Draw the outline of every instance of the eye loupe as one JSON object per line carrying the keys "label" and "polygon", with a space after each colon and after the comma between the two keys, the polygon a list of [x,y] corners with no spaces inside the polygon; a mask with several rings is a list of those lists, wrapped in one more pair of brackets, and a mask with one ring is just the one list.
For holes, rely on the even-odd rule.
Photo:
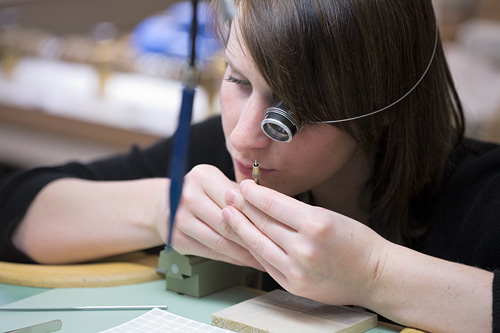
{"label": "eye loupe", "polygon": [[282,100],[275,105],[267,109],[263,120],[261,123],[261,128],[266,135],[270,138],[278,142],[290,142],[298,129],[298,125],[296,120],[294,119],[292,111],[285,107]]}

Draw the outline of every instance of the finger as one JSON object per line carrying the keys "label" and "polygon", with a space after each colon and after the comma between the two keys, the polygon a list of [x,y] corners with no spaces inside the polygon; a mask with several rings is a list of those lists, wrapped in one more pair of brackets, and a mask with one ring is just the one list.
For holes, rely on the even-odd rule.
{"label": "finger", "polygon": [[226,177],[220,170],[213,166],[209,165],[197,165],[185,176],[183,191],[183,198],[191,199],[194,202],[199,199],[200,195],[211,199],[218,207],[222,208],[226,206],[225,193],[228,189],[238,187],[238,184]]}
{"label": "finger", "polygon": [[229,206],[223,209],[223,216],[227,222],[245,243],[247,248],[266,270],[274,268],[282,272],[284,267],[286,267],[290,260],[283,248],[268,237],[258,228],[241,212],[233,207]]}
{"label": "finger", "polygon": [[267,272],[273,279],[281,285],[285,282],[287,281],[287,277],[279,270],[263,258],[259,256],[256,252],[251,249],[248,249],[249,251],[252,255],[259,263],[263,269],[263,271]]}
{"label": "finger", "polygon": [[[184,230],[181,231],[177,229],[174,232],[173,244],[174,248],[180,248],[189,249],[190,253],[213,259],[227,261],[229,262],[227,258],[232,258],[231,262],[238,262],[239,265],[260,266],[253,256],[243,247],[239,244],[221,235],[208,225],[192,216],[186,217],[183,223]],[[193,251],[189,245],[196,245],[198,253]],[[221,216],[220,209],[219,216]]]}
{"label": "finger", "polygon": [[230,239],[235,242],[241,244],[241,241],[231,228],[222,217],[221,210],[222,208],[217,205],[211,200],[206,200],[202,204],[200,203],[193,205],[192,213],[197,219],[203,223],[207,224],[214,230],[219,234],[224,237]]}
{"label": "finger", "polygon": [[213,205],[194,205],[200,208],[195,211],[197,217],[198,217],[203,221],[214,221],[211,225],[217,232],[237,243],[241,243],[241,241],[234,232],[224,220],[221,213],[221,209],[228,205],[224,196],[228,189],[239,187],[237,183],[228,179],[219,169],[213,168],[216,170],[211,177],[205,177],[202,184],[202,188],[206,197],[212,201]]}
{"label": "finger", "polygon": [[303,221],[307,220],[309,216],[308,208],[309,206],[293,198],[269,188],[262,186],[260,186],[251,181],[242,181],[240,185],[240,191],[244,200],[254,206],[259,210],[292,229],[300,232],[304,226]]}
{"label": "finger", "polygon": [[225,192],[229,189],[238,187],[237,183],[229,179],[218,169],[214,167],[208,166],[206,167],[208,168],[212,167],[215,171],[210,173],[210,177],[204,177],[202,181],[201,187],[205,193],[218,207],[223,208],[227,205],[225,198]]}
{"label": "finger", "polygon": [[295,241],[297,237],[297,232],[288,226],[276,220],[267,214],[245,200],[238,189],[230,189],[227,194],[227,200],[241,211],[260,231],[271,239],[286,251],[287,244]]}
{"label": "finger", "polygon": [[[260,270],[264,270],[263,266],[245,249],[232,249],[231,255],[215,251],[204,244],[182,233],[178,233],[175,237],[174,249],[178,252],[184,255],[194,255],[219,261],[222,261],[240,266],[248,266]],[[241,252],[241,254],[235,254],[235,252]]]}
{"label": "finger", "polygon": [[221,172],[217,168],[206,165],[194,168],[187,177],[186,182],[181,200],[181,207],[185,207],[200,220],[209,225],[221,235],[232,240],[237,243],[241,242],[231,229],[223,219],[221,213],[221,209],[227,204],[225,200],[225,191],[230,188],[234,188],[238,185],[231,181]]}

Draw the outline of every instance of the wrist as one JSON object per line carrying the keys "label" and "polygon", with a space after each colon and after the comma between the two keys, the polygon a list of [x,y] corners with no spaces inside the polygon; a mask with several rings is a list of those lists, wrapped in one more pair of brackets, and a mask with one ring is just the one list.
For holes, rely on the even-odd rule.
{"label": "wrist", "polygon": [[391,251],[395,251],[392,247],[393,244],[383,238],[372,248],[370,270],[369,268],[365,286],[360,294],[360,301],[357,305],[376,311],[382,307],[386,306],[389,302],[391,291],[391,283],[392,274],[390,273],[392,269],[390,266],[392,264],[391,257]]}
{"label": "wrist", "polygon": [[[466,332],[475,331],[491,331],[491,323],[492,273],[469,266],[436,258],[393,243],[387,242],[379,269],[379,274],[373,280],[363,306],[372,310],[385,317],[405,326],[415,327],[429,331],[462,331]],[[461,320],[456,320],[457,313],[461,314]]]}
{"label": "wrist", "polygon": [[386,241],[380,260],[377,273],[374,277],[368,294],[366,307],[385,317],[403,325],[415,327],[422,323],[431,319],[434,314],[426,310],[435,308],[437,304],[432,291],[435,287],[440,290],[442,282],[435,279],[442,279],[441,272],[447,268],[442,265],[454,264],[434,258],[397,244]]}
{"label": "wrist", "polygon": [[169,224],[169,196],[168,192],[170,184],[170,180],[165,178],[156,178],[156,183],[154,191],[155,191],[156,195],[154,196],[155,200],[153,204],[153,209],[150,211],[153,215],[149,221],[154,221],[154,228],[160,243],[164,244],[166,242],[167,234],[167,227]]}

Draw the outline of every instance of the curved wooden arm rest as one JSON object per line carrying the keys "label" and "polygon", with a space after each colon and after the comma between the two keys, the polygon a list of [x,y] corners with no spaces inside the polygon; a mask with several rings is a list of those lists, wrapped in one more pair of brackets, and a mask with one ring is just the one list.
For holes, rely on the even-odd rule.
{"label": "curved wooden arm rest", "polygon": [[4,262],[0,262],[0,283],[24,286],[47,288],[66,288],[115,286],[131,284],[142,283],[164,278],[155,271],[158,263],[158,255],[148,254],[141,252],[137,252],[106,259],[102,261],[82,264],[60,265],[48,265],[24,264]]}

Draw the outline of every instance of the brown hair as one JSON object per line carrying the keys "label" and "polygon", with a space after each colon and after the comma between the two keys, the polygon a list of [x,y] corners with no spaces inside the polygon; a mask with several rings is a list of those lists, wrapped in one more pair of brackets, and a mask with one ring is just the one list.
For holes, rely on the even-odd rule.
{"label": "brown hair", "polygon": [[[380,109],[392,103],[408,92],[422,76],[430,60],[434,47],[437,26],[431,0],[235,0],[242,37],[257,68],[270,87],[293,111],[301,122],[327,121],[354,117]],[[439,39],[437,49],[428,72],[418,86],[407,96],[389,109],[365,118],[333,124],[356,139],[365,150],[376,152],[376,163],[372,183],[373,193],[370,226],[389,239],[401,243],[409,240],[420,221],[416,221],[411,211],[411,200],[423,193],[433,193],[440,184],[449,152],[462,139],[464,123],[462,110]]]}

